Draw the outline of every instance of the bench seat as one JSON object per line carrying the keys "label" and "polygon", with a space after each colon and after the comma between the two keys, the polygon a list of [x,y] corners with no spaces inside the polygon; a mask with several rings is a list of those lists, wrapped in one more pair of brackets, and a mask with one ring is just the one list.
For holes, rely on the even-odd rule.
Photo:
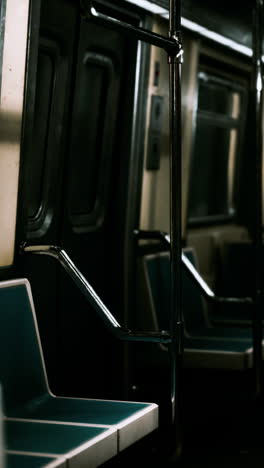
{"label": "bench seat", "polygon": [[202,337],[213,338],[217,339],[220,338],[225,340],[246,341],[249,343],[252,343],[252,332],[250,328],[246,328],[228,327],[229,326],[224,327],[220,327],[214,326],[216,327],[200,327],[196,329],[191,329],[190,334],[193,338],[198,337]]}
{"label": "bench seat", "polygon": [[[241,370],[251,368],[253,364],[253,347],[252,330],[249,328],[213,327],[205,313],[205,309],[203,300],[197,287],[183,270],[182,279],[182,290],[184,325],[184,350],[183,363],[185,367],[221,368],[226,369]],[[154,325],[159,329],[169,329],[170,293],[170,256],[169,252],[160,252],[158,253],[145,255],[143,258],[143,269],[149,301],[151,308],[151,312],[150,316]],[[192,263],[196,266],[196,260],[194,250],[190,248],[185,250],[185,254]],[[164,346],[161,349],[166,352],[166,347]],[[264,342],[262,346],[264,352]]]}
{"label": "bench seat", "polygon": [[152,430],[158,427],[158,408],[156,404],[131,402],[88,399],[56,397],[48,393],[41,400],[33,401],[28,405],[8,411],[8,416],[26,419],[67,422],[82,424],[102,425],[109,428],[115,428],[118,432],[118,451],[122,451],[133,443],[142,438]]}
{"label": "bench seat", "polygon": [[[90,468],[100,465],[158,427],[158,408],[157,404],[67,397],[53,395],[49,388],[30,285],[26,279],[20,279],[0,282],[0,361],[0,378],[3,388],[5,423],[7,434],[7,446],[9,450],[42,453],[41,450],[50,455],[63,455],[68,461],[68,466],[72,466],[69,461],[81,460],[81,464],[74,464],[74,466],[86,466]],[[48,447],[45,434],[54,433],[53,440],[55,444],[61,439],[67,444],[58,453],[56,446]],[[66,443],[75,441],[74,448]],[[44,444],[42,448],[37,445],[41,442]],[[36,433],[40,434],[39,438],[35,439]],[[86,360],[89,364],[89,355]]]}
{"label": "bench seat", "polygon": [[206,368],[220,369],[241,370],[251,368],[253,363],[253,352],[252,343],[250,343],[246,340],[217,339],[210,337],[208,338],[203,336],[195,338],[191,337],[184,337],[184,351],[183,362],[185,367]]}
{"label": "bench seat", "polygon": [[114,428],[90,426],[86,424],[80,425],[46,422],[23,420],[15,418],[6,418],[5,422],[5,441],[7,450],[16,450],[22,452],[36,453],[52,457],[64,457],[67,461],[67,468],[83,466],[89,461],[89,467],[93,468],[105,462],[117,454],[117,430]]}

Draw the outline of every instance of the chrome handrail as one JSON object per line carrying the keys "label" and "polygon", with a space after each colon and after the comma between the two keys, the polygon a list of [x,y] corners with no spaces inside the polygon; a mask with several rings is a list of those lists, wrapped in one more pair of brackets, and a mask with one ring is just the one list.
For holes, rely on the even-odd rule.
{"label": "chrome handrail", "polygon": [[154,46],[164,49],[168,53],[176,56],[184,54],[180,42],[174,37],[167,37],[141,27],[125,22],[113,17],[104,14],[100,12],[93,6],[93,2],[90,0],[80,0],[80,2],[82,17],[86,20],[92,20],[105,26],[113,29],[118,30],[130,35],[137,40],[139,40]]}
{"label": "chrome handrail", "polygon": [[61,247],[50,245],[30,245],[25,243],[21,245],[20,252],[21,253],[43,255],[49,256],[57,260],[68,274],[86,298],[94,308],[99,316],[112,334],[117,338],[125,341],[156,342],[166,344],[171,343],[171,338],[169,332],[165,331],[157,332],[150,332],[132,331],[121,326],[112,314],[91,285],[77,267],[66,252]]}

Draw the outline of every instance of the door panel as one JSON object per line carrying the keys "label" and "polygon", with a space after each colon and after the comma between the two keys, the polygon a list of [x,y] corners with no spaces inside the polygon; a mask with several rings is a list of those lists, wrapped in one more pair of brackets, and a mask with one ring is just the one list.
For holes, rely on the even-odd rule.
{"label": "door panel", "polygon": [[[127,107],[127,103],[133,101],[133,85],[126,89],[127,78],[135,73],[136,51],[136,42],[131,43],[122,34],[82,20],[79,14],[77,2],[66,0],[48,1],[42,4],[37,78],[36,83],[35,114],[32,153],[25,171],[28,191],[24,196],[28,212],[27,239],[34,244],[56,244],[63,247],[118,319],[122,320],[122,286],[123,282],[122,259],[122,247],[119,234],[125,225],[125,214],[120,208],[127,195],[127,168],[129,164],[129,138],[121,139],[122,134],[129,135],[132,118],[132,106]],[[57,392],[95,396],[106,396],[115,386],[113,377],[122,371],[122,345],[114,341],[76,288],[54,260],[37,256],[25,258],[25,273],[32,283],[33,291],[51,386]]]}

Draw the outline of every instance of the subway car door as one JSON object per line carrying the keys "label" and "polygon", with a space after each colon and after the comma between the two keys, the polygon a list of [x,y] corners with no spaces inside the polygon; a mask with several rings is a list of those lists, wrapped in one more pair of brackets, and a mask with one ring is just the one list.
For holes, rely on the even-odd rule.
{"label": "subway car door", "polygon": [[[122,255],[125,220],[125,201],[127,196],[129,153],[137,43],[129,40],[120,33],[83,20],[80,15],[78,2],[66,0],[44,0],[41,7],[39,44],[37,65],[32,151],[24,159],[24,201],[28,217],[26,238],[28,242],[39,245],[50,244],[62,246],[117,318],[122,322]],[[31,282],[51,387],[55,392],[101,397],[116,392],[115,375],[122,375],[122,345],[115,342],[76,287],[55,260],[47,257],[28,255],[24,258],[24,273]],[[139,18],[134,14],[129,17],[119,10],[115,11],[109,10],[110,14],[114,14],[130,22],[138,22]]]}

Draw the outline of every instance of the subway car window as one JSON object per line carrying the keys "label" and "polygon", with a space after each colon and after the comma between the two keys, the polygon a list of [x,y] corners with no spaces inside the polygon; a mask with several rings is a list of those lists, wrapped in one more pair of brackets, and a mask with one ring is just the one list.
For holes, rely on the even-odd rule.
{"label": "subway car window", "polygon": [[236,209],[234,196],[235,182],[235,170],[237,163],[239,148],[241,144],[243,119],[242,109],[245,105],[245,90],[242,85],[236,83],[234,78],[230,79],[219,77],[215,71],[200,70],[198,77],[198,91],[195,130],[190,179],[189,208],[189,221],[201,222],[226,217],[233,217]]}

